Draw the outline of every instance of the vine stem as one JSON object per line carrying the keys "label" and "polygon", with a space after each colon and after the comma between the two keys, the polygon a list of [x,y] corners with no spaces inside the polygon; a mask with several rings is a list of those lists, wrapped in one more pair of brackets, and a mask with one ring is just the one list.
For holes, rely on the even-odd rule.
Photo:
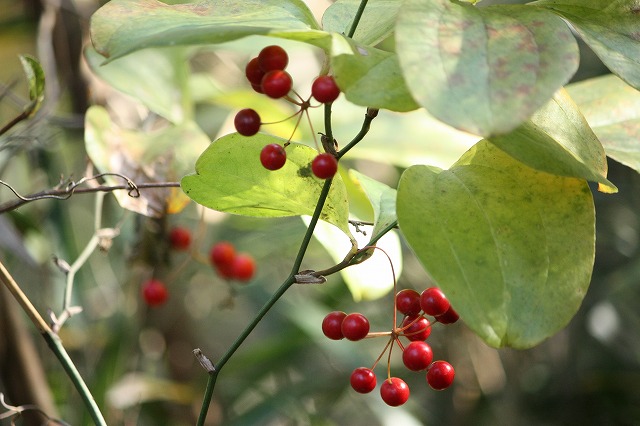
{"label": "vine stem", "polygon": [[6,286],[40,332],[50,348],[60,362],[63,368],[79,393],[95,424],[99,426],[106,426],[106,422],[89,390],[59,338],[53,331],[36,309],[10,274],[2,262],[0,260],[0,279]]}
{"label": "vine stem", "polygon": [[347,35],[349,38],[353,38],[354,35],[357,27],[366,7],[368,0],[361,0],[361,2],[357,11],[355,15],[351,26],[349,31]]}

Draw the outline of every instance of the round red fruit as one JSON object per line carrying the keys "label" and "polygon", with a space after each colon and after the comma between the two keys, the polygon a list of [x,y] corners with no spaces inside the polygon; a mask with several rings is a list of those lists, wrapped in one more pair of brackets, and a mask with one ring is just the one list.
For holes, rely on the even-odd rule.
{"label": "round red fruit", "polygon": [[259,114],[255,110],[247,108],[239,111],[236,115],[234,119],[234,125],[237,132],[244,136],[252,136],[256,134],[259,130],[261,125],[261,120]]}
{"label": "round red fruit", "polygon": [[169,238],[171,247],[176,250],[187,250],[191,243],[191,233],[188,229],[184,227],[177,226],[172,228],[169,234]]}
{"label": "round red fruit", "polygon": [[333,311],[326,315],[322,323],[322,330],[324,335],[330,339],[335,340],[340,340],[344,338],[341,328],[343,320],[348,315],[344,312],[340,311]]}
{"label": "round red fruit", "polygon": [[281,98],[287,95],[291,89],[293,84],[291,76],[286,71],[278,70],[273,70],[266,73],[261,82],[261,86],[264,93],[268,96],[275,99]]}
{"label": "round red fruit", "polygon": [[271,45],[262,49],[258,56],[258,63],[261,70],[266,73],[267,72],[275,70],[284,70],[288,64],[289,59],[287,53],[282,47],[275,45]]}
{"label": "round red fruit", "polygon": [[210,253],[210,260],[213,265],[219,268],[224,267],[230,266],[235,258],[236,254],[235,248],[232,243],[225,241],[221,241],[212,246]]}
{"label": "round red fruit", "polygon": [[398,311],[405,315],[417,315],[421,312],[420,299],[420,294],[416,291],[412,289],[403,289],[397,293],[395,299],[396,307]]}
{"label": "round red fruit", "polygon": [[255,262],[252,256],[245,254],[238,254],[234,259],[231,265],[231,274],[234,279],[241,281],[249,281],[253,277],[255,270]]}
{"label": "round red fruit", "polygon": [[413,341],[405,347],[402,358],[405,366],[410,370],[415,371],[419,371],[427,369],[433,360],[433,355],[431,347],[425,341]]}
{"label": "round red fruit", "polygon": [[408,316],[404,318],[401,327],[402,328],[408,327],[403,331],[403,335],[411,341],[422,341],[426,340],[429,336],[431,332],[431,327],[430,323],[426,317],[420,316]]}
{"label": "round red fruit", "polygon": [[336,100],[340,94],[340,90],[332,76],[324,75],[316,78],[312,85],[312,95],[318,102],[325,103],[330,103]]}
{"label": "round red fruit", "polygon": [[261,151],[260,156],[260,160],[263,167],[267,169],[272,171],[277,170],[283,167],[286,161],[286,151],[281,145],[277,144],[267,144]]}
{"label": "round red fruit", "polygon": [[245,75],[248,81],[253,85],[260,85],[263,77],[264,77],[265,73],[259,66],[258,58],[256,57],[248,62],[245,68]]}
{"label": "round red fruit", "polygon": [[453,382],[455,374],[454,368],[447,361],[436,361],[432,363],[427,372],[426,377],[429,386],[435,390],[442,390],[448,388]]}
{"label": "round red fruit", "polygon": [[366,337],[370,329],[370,324],[367,318],[363,315],[359,313],[351,313],[346,316],[342,322],[341,327],[342,334],[349,340],[353,341],[357,341],[362,339]]}
{"label": "round red fruit", "polygon": [[150,279],[143,284],[142,289],[142,294],[145,301],[149,306],[158,306],[163,304],[167,301],[168,297],[168,291],[164,283],[158,280],[154,279]]}
{"label": "round red fruit", "polygon": [[409,387],[401,378],[391,377],[383,382],[380,389],[381,399],[387,404],[394,407],[402,405],[408,400],[410,393]]}
{"label": "round red fruit", "polygon": [[420,303],[423,311],[428,315],[437,316],[444,314],[450,308],[450,303],[442,291],[439,288],[433,287],[432,288],[428,288],[422,292],[420,299]]}
{"label": "round red fruit", "polygon": [[361,393],[369,393],[375,388],[377,381],[376,377],[374,373],[371,369],[363,367],[355,369],[352,373],[350,377],[350,383],[352,387],[356,392]]}
{"label": "round red fruit", "polygon": [[325,179],[332,178],[336,174],[338,167],[338,163],[335,157],[328,153],[323,153],[316,156],[312,162],[311,166],[313,174],[317,177],[321,179]]}
{"label": "round red fruit", "polygon": [[437,321],[443,324],[450,324],[454,323],[458,321],[459,317],[458,313],[452,308],[454,307],[449,307],[449,309],[443,314],[436,317]]}

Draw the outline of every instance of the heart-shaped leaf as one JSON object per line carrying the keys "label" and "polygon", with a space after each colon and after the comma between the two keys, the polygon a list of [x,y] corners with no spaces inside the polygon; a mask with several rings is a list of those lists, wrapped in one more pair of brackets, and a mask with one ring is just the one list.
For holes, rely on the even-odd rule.
{"label": "heart-shaped leaf", "polygon": [[529,168],[486,141],[480,141],[448,171],[426,166],[414,166],[404,171],[398,187],[397,210],[400,229],[428,272],[443,290],[468,326],[491,346],[525,348],[533,346],[562,329],[578,310],[589,284],[595,253],[595,216],[591,192],[585,180],[556,176]]}
{"label": "heart-shaped leaf", "polygon": [[562,89],[542,108],[536,112],[530,120],[508,134],[488,138],[491,142],[518,160],[536,169],[558,175],[582,178],[599,183],[601,191],[609,193],[617,192],[617,188],[606,179],[608,168],[604,148],[566,91]]}
{"label": "heart-shaped leaf", "polygon": [[[244,137],[234,132],[217,140],[198,158],[195,167],[197,173],[185,176],[182,180],[181,185],[185,193],[196,202],[206,207],[223,212],[256,217],[279,217],[303,215],[313,215],[324,181],[313,176],[310,165],[318,152],[312,148],[302,144],[292,143],[286,147],[287,160],[283,168],[275,171],[265,170],[260,161],[260,152],[265,145],[273,143],[283,145],[287,140],[260,133],[251,137]],[[336,175],[320,218],[342,230],[346,235],[353,239],[348,227],[348,201],[345,187],[340,176]]]}
{"label": "heart-shaped leaf", "polygon": [[570,22],[582,38],[600,58],[609,69],[635,88],[640,89],[640,4],[635,0],[540,0],[531,4],[554,11]]}
{"label": "heart-shaped leaf", "polygon": [[559,88],[569,80],[577,68],[579,56],[577,44],[567,25],[558,17],[546,10],[522,5],[502,5],[483,8],[447,0],[406,0],[401,8],[396,26],[397,52],[406,82],[415,100],[437,118],[459,129],[483,136],[507,133],[521,124],[548,101]]}

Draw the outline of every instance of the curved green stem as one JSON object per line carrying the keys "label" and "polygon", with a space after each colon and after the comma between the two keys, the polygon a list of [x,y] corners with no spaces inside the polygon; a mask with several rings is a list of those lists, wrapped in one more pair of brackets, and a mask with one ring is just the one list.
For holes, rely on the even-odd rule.
{"label": "curved green stem", "polygon": [[377,109],[368,108],[363,123],[359,132],[345,147],[338,152],[337,159],[339,159],[343,156],[364,138],[369,131],[371,123],[378,113]]}

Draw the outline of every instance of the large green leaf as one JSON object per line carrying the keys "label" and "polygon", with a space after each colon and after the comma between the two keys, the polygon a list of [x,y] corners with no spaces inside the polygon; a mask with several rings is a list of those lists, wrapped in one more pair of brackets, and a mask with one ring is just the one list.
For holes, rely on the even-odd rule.
{"label": "large green leaf", "polygon": [[308,41],[318,38],[325,38],[327,34],[321,31],[311,12],[302,0],[206,0],[185,4],[168,5],[157,0],[112,0],[99,9],[91,18],[91,36],[94,46],[99,53],[112,60],[128,53],[148,47],[221,43],[252,35],[271,35]]}
{"label": "large green leaf", "polygon": [[640,172],[640,110],[640,92],[631,87],[614,75],[608,75],[568,85],[567,90],[579,107],[582,113],[604,146],[607,155],[619,162]]}
{"label": "large green leaf", "polygon": [[595,216],[591,192],[585,180],[557,176],[537,171],[522,164],[486,141],[480,141],[448,171],[426,166],[415,166],[406,170],[398,185],[397,211],[400,228],[412,248],[430,274],[447,295],[467,325],[491,346],[531,347],[557,332],[567,324],[579,307],[588,287],[594,260]]}
{"label": "large green leaf", "polygon": [[488,138],[491,142],[520,161],[536,169],[563,176],[576,177],[598,182],[603,192],[617,192],[616,187],[606,179],[608,169],[604,149],[573,101],[564,90],[560,90],[545,106],[536,112],[530,120],[508,134]]}
{"label": "large green leaf", "polygon": [[582,38],[609,68],[613,72],[635,88],[640,89],[640,5],[637,0],[540,0],[531,4],[553,10],[570,22]]}
{"label": "large green leaf", "polygon": [[104,57],[89,46],[85,51],[87,62],[94,73],[113,87],[137,99],[152,111],[175,123],[179,123],[190,117],[189,105],[188,76],[189,69],[186,49],[174,48],[165,48],[145,49],[103,65]]}
{"label": "large green leaf", "polygon": [[[353,39],[357,42],[364,45],[372,46],[388,37],[393,31],[398,12],[402,2],[401,0],[369,0],[356,29]],[[361,3],[361,0],[338,0],[326,9],[322,19],[323,30],[347,35],[352,24],[357,11]]]}
{"label": "large green leaf", "polygon": [[483,8],[447,0],[406,0],[399,14],[396,29],[397,51],[407,84],[416,101],[437,118],[459,129],[485,136],[506,133],[520,125],[548,101],[559,88],[569,80],[577,68],[579,56],[577,44],[567,25],[558,17],[549,11],[522,5],[502,5]]}
{"label": "large green leaf", "polygon": [[[181,185],[185,193],[196,202],[206,207],[223,212],[256,217],[280,217],[302,215],[313,215],[324,181],[313,176],[310,165],[317,153],[313,148],[292,142],[286,149],[287,160],[283,168],[275,171],[269,171],[262,166],[259,159],[262,148],[267,144],[276,143],[283,145],[286,140],[260,133],[248,138],[235,133],[216,140],[198,159],[195,166],[196,173],[186,176],[182,180]],[[348,201],[345,187],[340,176],[336,174],[326,203],[320,218],[325,221],[334,225],[352,238],[348,226]]]}
{"label": "large green leaf", "polygon": [[401,112],[414,110],[419,107],[409,92],[403,77],[396,54],[369,47],[357,46],[352,44],[339,34],[333,34],[333,41],[331,51],[331,62],[336,81],[348,100],[358,105]]}

